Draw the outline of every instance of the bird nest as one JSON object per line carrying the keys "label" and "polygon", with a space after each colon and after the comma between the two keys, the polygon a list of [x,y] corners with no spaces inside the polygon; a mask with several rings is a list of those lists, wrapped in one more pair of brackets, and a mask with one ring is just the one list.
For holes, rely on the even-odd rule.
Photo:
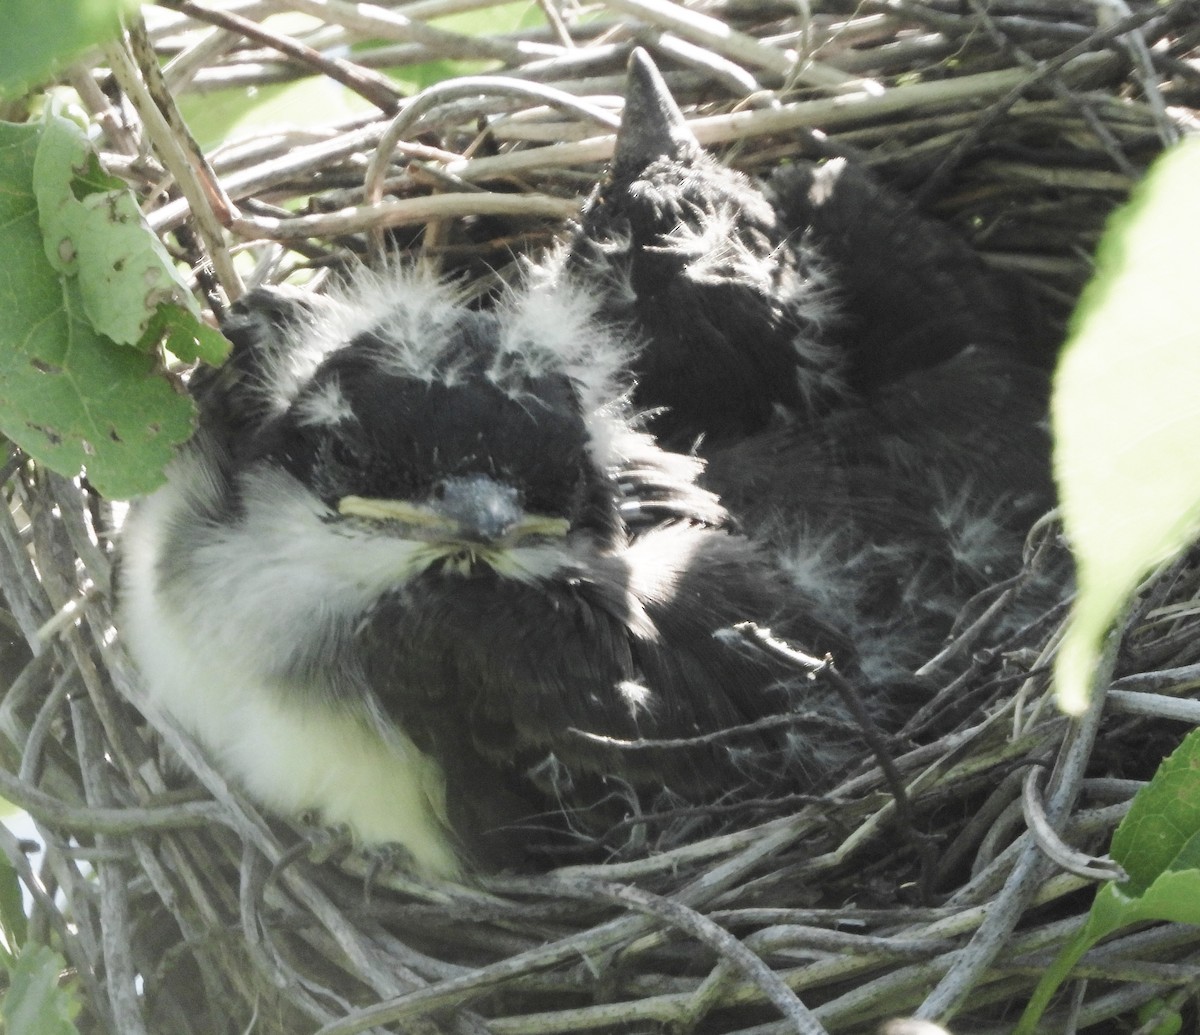
{"label": "bird nest", "polygon": [[[1101,856],[1132,797],[1186,728],[1146,706],[1141,692],[1185,695],[1200,661],[1200,565],[1194,552],[1149,578],[1107,652],[1089,713],[1068,721],[1051,699],[1049,665],[1059,641],[1066,601],[997,647],[978,647],[1020,588],[1020,579],[971,604],[945,648],[920,671],[934,692],[878,760],[868,760],[825,793],[778,803],[769,819],[632,860],[459,885],[414,882],[382,857],[367,857],[258,813],[168,720],[139,711],[136,678],[111,627],[112,506],[87,488],[12,453],[4,473],[0,572],[6,603],[3,793],[34,816],[44,852],[4,832],[5,849],[32,899],[31,931],[65,956],[82,998],[81,1031],[442,1032],[529,1035],[588,1031],[869,1032],[888,1018],[918,1013],[978,1034],[1008,1032],[1055,951],[1082,926],[1096,883],[1114,875]],[[990,264],[1027,276],[1043,301],[1045,341],[1059,340],[1106,219],[1165,145],[1189,129],[1200,102],[1200,12],[1189,2],[883,0],[810,9],[782,0],[739,0],[686,7],[658,0],[616,0],[584,8],[544,3],[535,27],[487,36],[488,4],[430,0],[388,9],[315,0],[228,6],[164,0],[117,45],[65,76],[102,130],[103,162],[138,191],[148,220],[213,304],[253,282],[344,265],[349,256],[412,250],[466,273],[486,293],[519,253],[535,253],[559,235],[611,152],[626,59],[634,44],[650,48],[700,140],[733,166],[759,174],[793,158],[843,154],[869,167],[968,238]],[[1200,928],[1162,923],[1110,941],[1080,964],[1073,995],[1054,1005],[1046,1030],[1131,1031],[1130,1015],[1153,997],[1195,995]],[[271,88],[316,77],[336,80],[372,107],[339,123],[238,132],[206,154],[188,138],[176,106],[217,91]],[[1025,573],[1062,561],[1060,533],[1051,515],[1030,533]],[[412,96],[396,85],[450,75]],[[163,742],[186,769],[160,762]]]}

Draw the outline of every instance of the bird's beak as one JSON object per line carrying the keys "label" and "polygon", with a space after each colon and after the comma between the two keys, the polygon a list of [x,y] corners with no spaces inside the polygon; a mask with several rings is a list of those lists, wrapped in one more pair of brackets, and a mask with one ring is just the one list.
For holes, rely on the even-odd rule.
{"label": "bird's beak", "polygon": [[681,160],[700,151],[700,147],[658,70],[645,50],[635,47],[629,60],[625,97],[625,108],[617,135],[612,163],[614,176],[635,176],[651,163],[661,158]]}
{"label": "bird's beak", "polygon": [[562,518],[526,513],[520,505],[516,490],[483,475],[446,478],[439,485],[436,493],[424,502],[356,496],[345,496],[338,502],[338,512],[342,516],[398,525],[416,537],[435,542],[490,545],[500,547],[511,546],[530,538],[562,538],[569,530],[569,522]]}

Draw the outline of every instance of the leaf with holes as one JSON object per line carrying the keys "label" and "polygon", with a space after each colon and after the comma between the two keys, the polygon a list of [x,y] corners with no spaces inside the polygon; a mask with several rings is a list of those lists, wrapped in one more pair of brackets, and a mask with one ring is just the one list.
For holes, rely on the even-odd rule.
{"label": "leaf with holes", "polygon": [[[39,220],[39,192],[51,208],[56,200],[34,185],[34,173],[44,126],[0,124],[0,250],[5,256],[5,275],[0,280],[0,309],[6,316],[0,327],[0,430],[34,457],[69,477],[84,469],[95,486],[111,498],[126,498],[152,490],[163,480],[162,471],[175,446],[190,437],[194,409],[190,401],[162,373],[154,356],[118,344],[92,326],[78,278],[61,272],[51,264]],[[59,189],[73,195],[72,182],[62,182]]]}
{"label": "leaf with holes", "polygon": [[[136,345],[144,343],[151,327],[161,327],[161,311],[177,309],[176,324],[189,318],[194,326],[200,323],[199,308],[162,243],[146,228],[134,197],[122,182],[103,170],[83,131],[68,119],[51,115],[45,121],[34,162],[33,181],[47,259],[52,267],[66,277],[76,278],[85,316],[95,330],[117,344]],[[205,360],[218,363],[224,356],[224,339],[210,331],[214,339],[200,338],[197,347]]]}

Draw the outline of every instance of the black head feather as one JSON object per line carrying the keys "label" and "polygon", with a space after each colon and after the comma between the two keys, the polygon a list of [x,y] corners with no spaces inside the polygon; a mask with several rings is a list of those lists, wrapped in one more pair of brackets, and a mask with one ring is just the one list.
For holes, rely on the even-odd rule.
{"label": "black head feather", "polygon": [[789,246],[790,230],[755,183],[701,151],[661,78],[642,52],[636,51],[631,61],[626,115],[618,138],[611,171],[583,211],[580,232],[572,239],[569,265],[603,293],[605,311],[637,327],[647,343],[638,363],[636,398],[642,406],[663,408],[653,423],[657,435],[686,445],[699,434],[732,438],[765,428],[778,405],[817,412],[840,390],[841,357],[820,343],[820,327],[830,310],[820,267],[809,253]]}

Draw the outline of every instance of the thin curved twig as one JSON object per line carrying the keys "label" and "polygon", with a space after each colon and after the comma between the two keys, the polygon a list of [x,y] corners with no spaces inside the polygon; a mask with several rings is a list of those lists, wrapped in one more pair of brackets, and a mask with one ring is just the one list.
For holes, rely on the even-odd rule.
{"label": "thin curved twig", "polygon": [[[540,84],[503,76],[478,76],[459,78],[430,86],[411,100],[392,121],[381,136],[368,165],[364,181],[364,195],[368,205],[376,207],[382,200],[384,179],[394,150],[405,133],[425,114],[439,105],[458,98],[494,94],[533,99],[567,113],[577,115],[613,130],[619,125],[619,119],[610,113],[560,90]],[[382,226],[372,231],[372,241],[377,260],[383,260]]]}
{"label": "thin curved twig", "polygon": [[516,891],[524,887],[543,893],[549,892],[574,898],[600,898],[658,919],[695,937],[744,974],[783,1015],[797,1035],[828,1035],[825,1028],[789,987],[753,952],[718,924],[678,901],[658,896],[628,885],[583,878],[550,878],[527,882],[508,880],[499,885]]}
{"label": "thin curved twig", "polygon": [[1107,857],[1097,858],[1075,850],[1065,843],[1052,826],[1038,792],[1040,768],[1034,767],[1027,772],[1023,784],[1023,811],[1029,829],[1041,850],[1062,869],[1088,879],[1099,881],[1123,881],[1129,878],[1123,868]]}

